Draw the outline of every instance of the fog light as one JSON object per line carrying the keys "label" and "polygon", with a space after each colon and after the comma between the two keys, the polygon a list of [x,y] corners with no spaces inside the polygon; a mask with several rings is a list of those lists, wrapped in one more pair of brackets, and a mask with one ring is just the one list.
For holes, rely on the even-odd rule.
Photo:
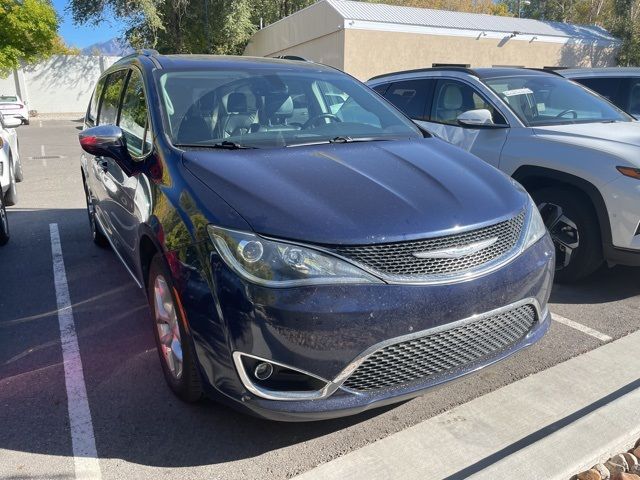
{"label": "fog light", "polygon": [[268,379],[272,375],[273,371],[273,367],[270,363],[262,362],[255,367],[254,372],[254,376],[259,380],[263,381]]}

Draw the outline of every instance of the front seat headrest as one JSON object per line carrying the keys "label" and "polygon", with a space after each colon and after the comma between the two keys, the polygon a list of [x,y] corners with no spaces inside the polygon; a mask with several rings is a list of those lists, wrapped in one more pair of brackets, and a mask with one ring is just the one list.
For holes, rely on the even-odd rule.
{"label": "front seat headrest", "polygon": [[248,105],[247,98],[246,94],[239,92],[233,92],[229,94],[227,101],[227,113],[246,113],[248,110]]}
{"label": "front seat headrest", "polygon": [[283,93],[272,93],[266,96],[265,101],[265,112],[268,118],[282,118],[292,116],[294,108],[291,96],[287,93],[281,92]]}
{"label": "front seat headrest", "polygon": [[445,89],[444,93],[443,102],[443,107],[448,110],[457,110],[461,108],[463,103],[463,97],[459,87],[456,85],[448,85]]}

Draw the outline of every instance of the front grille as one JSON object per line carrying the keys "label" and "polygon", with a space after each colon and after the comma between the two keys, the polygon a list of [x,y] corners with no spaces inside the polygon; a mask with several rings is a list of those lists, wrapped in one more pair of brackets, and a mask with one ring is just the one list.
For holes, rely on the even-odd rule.
{"label": "front grille", "polygon": [[536,309],[530,304],[525,304],[514,309],[459,326],[388,346],[376,351],[368,357],[343,384],[346,388],[359,391],[368,391],[397,386],[442,375],[493,357],[525,337],[537,321]]}
{"label": "front grille", "polygon": [[[416,241],[360,246],[342,246],[333,248],[336,253],[382,274],[399,279],[423,278],[461,274],[507,255],[514,249],[521,235],[525,219],[525,210],[508,220],[483,228],[457,234]],[[475,253],[457,258],[416,258],[413,253],[425,253],[466,246],[497,237],[497,242]]]}

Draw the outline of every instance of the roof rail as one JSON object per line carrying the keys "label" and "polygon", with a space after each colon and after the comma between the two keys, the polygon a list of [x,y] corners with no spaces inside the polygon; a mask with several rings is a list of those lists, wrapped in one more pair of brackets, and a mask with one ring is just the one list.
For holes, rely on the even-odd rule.
{"label": "roof rail", "polygon": [[138,49],[136,52],[137,54],[146,56],[151,57],[151,56],[155,57],[160,55],[158,51],[154,49]]}
{"label": "roof rail", "polygon": [[523,68],[527,70],[542,72],[562,77],[562,75],[556,70],[561,70],[564,68],[555,69],[557,68],[548,68],[544,67],[546,68]]}
{"label": "roof rail", "polygon": [[279,55],[281,56],[276,56],[272,58],[279,59],[288,60],[301,61],[308,62],[312,62],[312,61],[303,57],[294,55]]}
{"label": "roof rail", "polygon": [[448,67],[440,66],[442,67],[432,67],[400,71],[388,73],[371,77],[368,81],[374,80],[386,77],[404,74],[417,73],[439,71],[451,71],[462,72],[467,73],[474,76],[478,76],[477,72],[472,69],[464,67],[458,67],[454,66]]}

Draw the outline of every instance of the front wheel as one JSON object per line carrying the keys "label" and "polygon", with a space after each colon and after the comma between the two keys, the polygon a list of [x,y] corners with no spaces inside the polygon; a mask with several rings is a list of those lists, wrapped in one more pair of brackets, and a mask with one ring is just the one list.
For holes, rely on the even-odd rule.
{"label": "front wheel", "polygon": [[179,304],[170,273],[161,254],[156,254],[151,263],[147,288],[148,296],[154,327],[154,335],[165,379],[170,388],[178,397],[187,402],[197,402],[202,396],[203,392],[194,350],[191,343],[184,316]]}
{"label": "front wheel", "polygon": [[579,192],[557,187],[550,187],[537,190],[531,194],[540,211],[541,215],[553,241],[556,251],[556,270],[555,279],[560,283],[571,283],[588,276],[600,267],[604,261],[598,220],[595,212],[590,203],[589,199]]}
{"label": "front wheel", "polygon": [[16,183],[16,180],[11,159],[10,158],[8,163],[9,173],[9,189],[5,192],[4,197],[4,204],[7,206],[13,206],[17,203],[18,199]]}
{"label": "front wheel", "polygon": [[6,210],[4,203],[0,194],[0,246],[5,245],[9,240],[9,228]]}
{"label": "front wheel", "polygon": [[23,168],[22,167],[21,160],[16,161],[15,170],[15,181],[18,182],[22,182],[24,178]]}

